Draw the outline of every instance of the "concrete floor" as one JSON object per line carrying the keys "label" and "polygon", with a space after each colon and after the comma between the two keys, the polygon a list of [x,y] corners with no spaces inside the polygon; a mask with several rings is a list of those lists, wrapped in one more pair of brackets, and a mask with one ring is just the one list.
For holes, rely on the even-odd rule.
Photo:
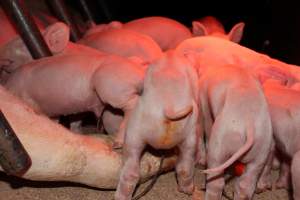
{"label": "concrete floor", "polygon": [[[0,173],[0,200],[97,200],[112,200],[113,198],[114,191],[105,191],[94,188],[90,188],[83,185],[79,185],[70,183],[52,182],[41,182],[27,181],[4,175],[6,174]],[[140,200],[191,200],[193,197],[182,194],[177,191],[177,186],[174,172],[170,172],[159,177],[157,182],[149,193],[148,193]],[[275,191],[270,191],[255,195],[254,200],[289,200],[289,193],[285,190],[277,190]],[[196,181],[197,187],[201,187],[201,182],[203,177],[197,170],[196,177]],[[230,197],[232,194],[232,182],[226,185],[226,192]],[[138,194],[149,182],[140,186],[137,192]],[[193,200],[199,200],[203,198],[193,198]],[[275,179],[276,173],[273,174]]]}

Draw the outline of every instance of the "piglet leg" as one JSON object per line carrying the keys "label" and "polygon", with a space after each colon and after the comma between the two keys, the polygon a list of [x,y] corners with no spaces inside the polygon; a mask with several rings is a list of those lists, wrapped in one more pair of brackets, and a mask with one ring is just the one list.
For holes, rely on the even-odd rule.
{"label": "piglet leg", "polygon": [[293,193],[294,200],[300,200],[300,151],[298,151],[294,156],[292,160],[291,169],[292,178],[293,190],[294,195]]}
{"label": "piglet leg", "polygon": [[289,161],[285,161],[285,160],[281,162],[280,168],[280,172],[278,180],[276,182],[275,188],[278,189],[289,189],[291,184],[290,169],[290,163],[287,162]]}
{"label": "piglet leg", "polygon": [[266,165],[265,165],[262,173],[257,184],[256,193],[260,193],[270,189],[272,188],[271,171],[273,162],[275,155],[275,144],[272,144],[272,148],[270,152],[269,153]]}
{"label": "piglet leg", "polygon": [[[206,185],[205,200],[218,200],[222,198],[222,193],[225,183],[224,175],[223,172],[215,172],[217,173],[212,173],[207,175],[206,180]],[[207,164],[208,168],[213,168],[217,166],[219,166],[223,163],[222,161],[226,159],[221,159],[221,154],[215,153],[214,149],[209,149],[208,152],[208,159]]]}
{"label": "piglet leg", "polygon": [[136,104],[138,98],[139,97],[135,96],[130,100],[129,100],[127,104],[124,108],[124,118],[121,123],[118,131],[116,135],[115,142],[114,140],[113,148],[117,149],[118,148],[122,148],[124,142],[125,134],[125,130],[129,119],[133,109]]}
{"label": "piglet leg", "polygon": [[206,148],[203,137],[204,132],[203,128],[204,127],[199,124],[197,126],[197,136],[198,140],[197,145],[196,164],[196,165],[199,164],[203,166],[206,166]]}
{"label": "piglet leg", "polygon": [[247,164],[245,172],[239,177],[236,183],[235,188],[234,200],[248,200],[252,199],[259,177],[265,165],[265,163],[266,159],[261,159],[255,160]]}
{"label": "piglet leg", "polygon": [[130,200],[132,199],[132,195],[140,177],[140,157],[145,145],[144,144],[140,142],[138,142],[142,140],[131,140],[125,145],[124,152],[124,164],[120,174],[119,182],[117,188],[117,190],[115,194],[115,200]]}
{"label": "piglet leg", "polygon": [[[121,172],[119,182],[116,193],[115,194],[115,200],[131,200],[135,187],[139,180],[140,176],[140,158],[143,150],[145,146],[145,142],[144,144],[143,141],[139,136],[142,134],[136,134],[142,132],[141,127],[137,126],[130,126],[132,127],[128,127],[127,131],[128,135],[125,136],[125,143],[123,151],[124,164],[122,169]],[[134,135],[134,137],[131,136]]]}
{"label": "piglet leg", "polygon": [[[211,129],[211,135],[215,136],[214,137],[210,137],[208,142],[207,159],[207,168],[214,168],[221,165],[222,164],[226,161],[226,151],[223,144],[228,142],[224,140],[224,138],[219,136],[225,135],[226,130],[222,127],[222,123],[220,118],[217,118],[212,128]],[[206,180],[206,189],[205,200],[219,200],[222,198],[222,194],[224,186],[225,186],[224,171],[220,171],[222,172],[214,172],[207,175]]]}
{"label": "piglet leg", "polygon": [[180,150],[180,153],[179,158],[176,165],[176,170],[178,182],[178,190],[181,192],[188,194],[192,194],[194,190],[194,164],[196,149],[196,142],[197,140],[195,130],[192,130],[193,134],[189,134],[191,135],[179,146]]}

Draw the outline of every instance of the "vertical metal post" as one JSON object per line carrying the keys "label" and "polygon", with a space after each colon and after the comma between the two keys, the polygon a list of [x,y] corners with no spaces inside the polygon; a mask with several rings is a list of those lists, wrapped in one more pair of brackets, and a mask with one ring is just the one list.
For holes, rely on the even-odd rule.
{"label": "vertical metal post", "polygon": [[70,27],[71,39],[74,42],[78,41],[81,37],[81,34],[77,26],[74,22],[74,21],[68,12],[63,1],[64,0],[48,0],[49,3],[53,9],[58,19],[64,22]]}
{"label": "vertical metal post", "polygon": [[13,175],[22,176],[30,167],[32,163],[30,158],[28,154],[21,143],[5,117],[1,110],[0,111],[0,164],[4,171],[9,174]]}
{"label": "vertical metal post", "polygon": [[24,1],[20,0],[0,0],[2,6],[3,6],[4,10],[8,16],[14,23],[19,33],[27,47],[33,58],[36,59],[43,57],[51,56],[52,55],[47,45],[44,41],[42,36],[37,26],[34,22],[32,17],[27,10]]}
{"label": "vertical metal post", "polygon": [[88,21],[93,22],[95,21],[92,13],[86,1],[87,0],[79,0],[79,2],[88,20]]}

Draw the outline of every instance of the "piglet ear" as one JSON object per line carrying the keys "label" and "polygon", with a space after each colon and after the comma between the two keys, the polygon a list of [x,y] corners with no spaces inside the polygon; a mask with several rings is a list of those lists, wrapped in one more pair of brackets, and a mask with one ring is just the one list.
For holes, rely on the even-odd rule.
{"label": "piglet ear", "polygon": [[193,21],[192,24],[192,28],[193,36],[207,36],[208,34],[207,30],[203,24],[197,21]]}
{"label": "piglet ear", "polygon": [[228,35],[229,36],[229,40],[233,42],[238,43],[241,41],[243,35],[243,31],[244,29],[245,23],[241,22],[237,24],[231,29],[231,30]]}
{"label": "piglet ear", "polygon": [[117,29],[121,29],[123,26],[123,24],[121,22],[117,21],[113,21],[108,24],[109,28]]}
{"label": "piglet ear", "polygon": [[65,50],[66,47],[69,42],[69,38],[70,32],[69,28],[66,24],[59,22],[57,22],[47,27],[44,33],[43,34],[45,40],[50,50],[53,54],[57,54],[60,53]]}

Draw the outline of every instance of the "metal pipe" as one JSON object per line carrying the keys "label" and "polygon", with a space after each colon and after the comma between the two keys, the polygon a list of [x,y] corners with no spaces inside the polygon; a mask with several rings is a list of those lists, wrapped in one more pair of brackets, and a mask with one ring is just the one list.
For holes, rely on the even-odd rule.
{"label": "metal pipe", "polygon": [[64,0],[48,0],[49,3],[53,9],[54,12],[58,19],[64,22],[70,27],[71,39],[74,42],[78,41],[81,37],[81,34],[77,26],[74,22],[73,18],[71,16],[68,12],[63,1]]}
{"label": "metal pipe", "polygon": [[92,13],[86,1],[87,0],[79,0],[79,2],[88,20],[88,21],[93,22],[95,21]]}
{"label": "metal pipe", "polygon": [[44,41],[42,36],[39,30],[32,17],[27,10],[24,1],[20,0],[0,0],[1,3],[4,9],[3,9],[8,16],[14,23],[19,34],[22,38],[33,58],[36,59],[43,57],[51,56],[52,55],[47,45]]}
{"label": "metal pipe", "polygon": [[29,169],[32,163],[30,157],[26,151],[8,122],[1,110],[0,111],[0,164],[3,170],[7,173],[12,175],[21,176]]}

